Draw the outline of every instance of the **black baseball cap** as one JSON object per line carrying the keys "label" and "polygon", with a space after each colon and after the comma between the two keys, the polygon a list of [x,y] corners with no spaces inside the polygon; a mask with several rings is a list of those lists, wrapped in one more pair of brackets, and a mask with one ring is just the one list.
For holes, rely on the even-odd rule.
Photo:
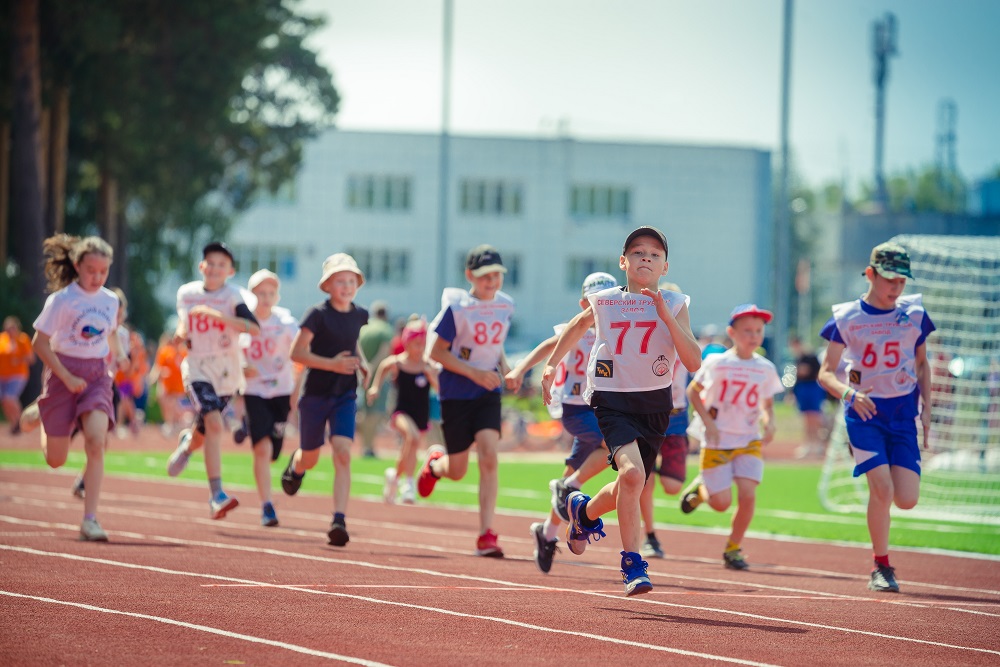
{"label": "black baseball cap", "polygon": [[235,263],[234,255],[226,244],[222,242],[211,242],[203,248],[203,259],[213,252],[218,252],[226,255],[230,258],[231,262]]}
{"label": "black baseball cap", "polygon": [[474,277],[480,277],[486,274],[494,272],[506,273],[507,269],[503,265],[501,257],[498,251],[492,245],[484,244],[476,247],[469,251],[466,260],[466,268],[471,271]]}
{"label": "black baseball cap", "polygon": [[651,226],[641,226],[629,234],[624,243],[622,252],[623,256],[627,251],[630,244],[637,238],[641,236],[649,236],[655,238],[662,244],[666,258],[668,251],[668,245],[667,240],[663,232],[656,228]]}

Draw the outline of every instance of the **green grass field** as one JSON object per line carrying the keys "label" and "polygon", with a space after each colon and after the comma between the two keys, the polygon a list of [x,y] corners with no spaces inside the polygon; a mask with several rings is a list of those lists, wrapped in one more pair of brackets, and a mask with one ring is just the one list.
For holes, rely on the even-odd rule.
{"label": "green grass field", "polygon": [[[770,462],[765,469],[765,478],[758,492],[757,512],[751,527],[751,535],[771,535],[868,544],[865,516],[858,514],[834,514],[823,509],[816,490],[821,466]],[[894,515],[891,542],[894,546],[932,548],[1000,555],[1000,526],[942,522],[908,518],[901,512]],[[543,516],[549,506],[548,481],[560,474],[563,465],[556,459],[549,462],[520,461],[514,456],[501,456],[499,508]],[[677,498],[667,496],[658,488],[655,497],[656,522],[662,540],[673,526],[724,530],[728,528],[731,512],[717,513],[705,507],[687,516],[680,512]],[[105,461],[107,473],[164,478],[167,453],[110,451]],[[380,499],[384,469],[393,463],[387,459],[355,458],[352,463],[353,496]],[[477,470],[473,463],[466,478],[459,482],[441,481],[429,503],[475,507],[477,503]],[[239,487],[253,488],[250,454],[246,452],[224,454],[223,459],[227,489]],[[330,496],[332,487],[332,464],[328,455],[324,455],[319,465],[307,475],[302,491]],[[0,450],[0,465],[46,468],[40,452],[31,450]],[[197,455],[180,479],[204,483],[204,470],[201,457]],[[612,478],[610,470],[587,484],[583,490],[592,493]],[[80,469],[85,457],[80,449],[73,449],[66,469]],[[275,487],[280,495],[278,479],[286,457],[274,465]],[[689,464],[689,479],[697,472],[693,457]]]}

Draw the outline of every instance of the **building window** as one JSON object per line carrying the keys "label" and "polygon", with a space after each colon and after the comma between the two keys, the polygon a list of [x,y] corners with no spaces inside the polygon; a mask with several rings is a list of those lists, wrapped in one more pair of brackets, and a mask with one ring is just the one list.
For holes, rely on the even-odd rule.
{"label": "building window", "polygon": [[[521,279],[521,268],[520,270],[521,258],[519,255],[515,255],[504,253],[502,249],[498,249],[507,272],[504,276],[504,291],[520,286]],[[468,281],[465,276],[467,252],[457,256],[458,263],[457,284],[459,285],[466,284]]]}
{"label": "building window", "polygon": [[411,178],[404,176],[361,174],[353,174],[348,177],[346,201],[347,207],[351,209],[368,210],[409,210],[411,206],[412,187]]}
{"label": "building window", "polygon": [[460,211],[466,214],[500,216],[521,216],[523,199],[522,184],[502,181],[467,179],[461,182],[460,191]]}
{"label": "building window", "polygon": [[610,274],[621,282],[622,274],[618,260],[603,256],[598,257],[570,257],[567,261],[566,284],[569,289],[580,292],[584,279],[590,274],[596,272],[605,272]]}
{"label": "building window", "polygon": [[291,246],[254,245],[235,245],[231,247],[234,256],[236,273],[248,276],[263,268],[272,271],[281,279],[294,279],[297,272],[297,260],[295,248]]}
{"label": "building window", "polygon": [[346,252],[354,258],[365,277],[366,282],[373,284],[404,285],[409,283],[410,277],[410,251],[378,248],[347,248]]}
{"label": "building window", "polygon": [[570,196],[570,211],[572,216],[576,218],[612,218],[628,221],[631,217],[632,204],[631,190],[626,187],[600,185],[576,184],[571,187]]}

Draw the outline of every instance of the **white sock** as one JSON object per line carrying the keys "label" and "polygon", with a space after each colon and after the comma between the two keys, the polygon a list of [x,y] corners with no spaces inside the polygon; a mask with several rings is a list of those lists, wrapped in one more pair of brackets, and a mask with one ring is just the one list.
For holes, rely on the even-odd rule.
{"label": "white sock", "polygon": [[545,520],[543,527],[543,531],[547,541],[551,541],[558,538],[557,537],[561,527],[561,523],[553,523],[550,517]]}

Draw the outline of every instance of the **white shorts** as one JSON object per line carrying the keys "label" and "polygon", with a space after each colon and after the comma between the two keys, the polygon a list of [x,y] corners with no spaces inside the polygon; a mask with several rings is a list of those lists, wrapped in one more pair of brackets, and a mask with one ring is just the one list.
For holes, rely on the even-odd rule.
{"label": "white shorts", "polygon": [[186,389],[194,382],[206,382],[212,385],[219,396],[232,396],[243,390],[245,383],[240,360],[222,356],[200,356],[188,355],[182,362],[181,366],[182,378]]}
{"label": "white shorts", "polygon": [[702,481],[711,496],[730,488],[736,477],[749,479],[758,483],[762,481],[764,465],[761,449],[763,443],[758,439],[754,439],[742,447],[731,449],[710,449],[703,446],[700,455],[700,465]]}

